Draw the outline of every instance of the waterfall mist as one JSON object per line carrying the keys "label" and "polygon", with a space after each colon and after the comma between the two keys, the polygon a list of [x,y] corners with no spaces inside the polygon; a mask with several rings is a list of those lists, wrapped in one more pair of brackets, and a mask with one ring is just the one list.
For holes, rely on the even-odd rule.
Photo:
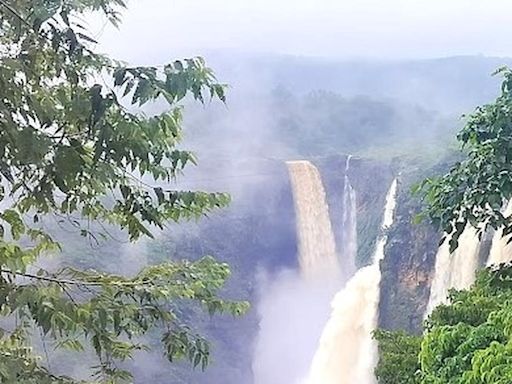
{"label": "waterfall mist", "polygon": [[379,286],[381,276],[379,263],[384,257],[384,248],[387,241],[386,230],[393,224],[393,216],[396,204],[397,181],[395,178],[386,196],[386,203],[381,227],[382,232],[377,242],[372,264],[359,270],[349,281],[346,287],[337,294],[332,304],[332,314],[322,334],[318,348],[313,360],[306,384],[371,384],[376,381],[373,373],[378,357],[376,341],[372,337],[372,332],[377,326],[380,291]]}
{"label": "waterfall mist", "polygon": [[320,335],[330,312],[329,304],[333,295],[339,287],[336,282],[306,280],[301,274],[294,271],[284,271],[272,278],[264,277],[260,279],[260,300],[257,308],[260,319],[258,339],[254,353],[253,370],[255,384],[271,384],[296,383],[306,375]]}
{"label": "waterfall mist", "polygon": [[[348,247],[343,244],[342,255],[336,255],[336,247],[326,195],[319,171],[314,165],[307,161],[291,161],[287,163],[292,187],[295,206],[297,231],[299,246],[299,271],[284,271],[271,278],[263,274],[260,280],[260,300],[258,306],[258,312],[260,319],[260,328],[254,354],[253,369],[255,384],[270,384],[297,383],[306,376],[323,328],[329,317],[331,299],[343,284],[341,266],[348,257],[348,265],[353,265],[356,251],[355,226],[356,221],[355,192],[349,183],[347,175],[342,197],[344,204],[343,221],[342,238],[347,240]],[[346,175],[349,167],[349,160],[347,160]]]}

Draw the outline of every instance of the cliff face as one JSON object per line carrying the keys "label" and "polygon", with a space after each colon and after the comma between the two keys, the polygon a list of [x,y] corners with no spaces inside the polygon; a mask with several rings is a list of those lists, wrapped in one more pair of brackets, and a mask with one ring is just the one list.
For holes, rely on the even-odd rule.
{"label": "cliff face", "polygon": [[[253,344],[258,333],[259,321],[257,314],[258,294],[258,272],[264,270],[270,276],[284,268],[297,268],[297,244],[293,198],[286,165],[282,162],[269,162],[258,167],[265,177],[247,182],[241,192],[233,195],[233,204],[228,209],[185,227],[181,226],[162,234],[158,242],[147,252],[149,261],[154,263],[170,259],[193,259],[208,254],[228,263],[232,271],[232,276],[227,285],[224,293],[225,297],[249,300],[253,307],[243,318],[216,317],[212,320],[196,311],[190,311],[190,322],[212,342],[212,364],[204,374],[199,371],[192,372],[187,365],[177,370],[162,362],[151,372],[137,372],[137,380],[163,383],[170,374],[180,382],[215,383],[251,383],[251,369]],[[386,192],[393,178],[390,165],[360,158],[352,158],[349,170],[350,182],[357,192],[358,266],[367,264],[374,251],[374,244],[379,230]],[[340,241],[342,232],[343,196],[346,156],[333,156],[311,160],[320,171],[326,193],[338,254],[342,255],[343,245]]]}
{"label": "cliff face", "polygon": [[391,166],[387,163],[360,158],[355,158],[352,162],[352,166],[349,170],[349,177],[357,195],[356,199],[357,203],[357,243],[358,247],[356,265],[359,267],[370,264],[374,253],[376,240],[379,234],[384,209],[386,194],[395,176]]}
{"label": "cliff face", "polygon": [[380,265],[382,273],[381,288],[381,295],[379,311],[379,326],[384,329],[393,330],[401,329],[414,333],[420,332],[423,319],[430,292],[430,285],[433,277],[435,260],[440,234],[427,222],[413,224],[413,218],[420,210],[419,203],[409,195],[410,185],[404,181],[400,188],[394,224],[389,231],[388,242],[385,250],[386,256]]}
{"label": "cliff face", "polygon": [[167,260],[196,259],[205,255],[212,255],[218,260],[230,264],[231,275],[221,296],[230,299],[247,300],[252,304],[248,314],[235,318],[229,315],[210,317],[194,308],[186,311],[190,326],[211,341],[212,359],[206,371],[194,370],[188,365],[175,366],[159,360],[159,356],[154,357],[158,362],[151,371],[145,370],[136,371],[136,377],[139,382],[168,383],[171,376],[176,383],[197,383],[250,384],[252,380],[251,368],[253,344],[258,331],[257,300],[259,273],[264,269],[270,276],[283,268],[297,268],[297,241],[295,231],[295,218],[292,193],[286,166],[283,162],[267,162],[259,166],[260,175],[245,182],[245,186],[232,195],[233,200],[230,207],[197,222],[178,226],[162,233],[159,239],[147,253],[150,262],[155,263]]}
{"label": "cliff face", "polygon": [[[357,222],[357,253],[356,264],[358,268],[370,263],[374,252],[375,242],[379,232],[385,201],[385,196],[394,176],[389,164],[359,157],[353,157],[350,161],[348,172],[350,182],[356,192]],[[328,201],[331,220],[336,240],[338,254],[343,256],[342,228],[343,198],[343,194],[345,178],[346,156],[332,156],[320,159],[313,161],[320,170]]]}
{"label": "cliff face", "polygon": [[[252,380],[251,368],[254,342],[258,334],[259,320],[257,313],[259,271],[264,270],[270,278],[284,268],[297,269],[297,244],[293,198],[286,165],[282,162],[269,162],[258,167],[265,176],[249,180],[239,193],[234,193],[231,207],[198,222],[169,229],[146,251],[148,262],[155,263],[171,259],[194,259],[209,254],[230,265],[233,274],[224,291],[224,297],[249,300],[253,306],[248,314],[240,318],[225,316],[210,318],[195,309],[187,309],[187,318],[196,330],[212,341],[212,362],[206,372],[194,371],[187,365],[177,368],[161,360],[159,355],[153,356],[155,369],[136,371],[136,379],[142,382],[164,383],[172,376],[177,383],[195,382],[199,383],[250,384]],[[438,236],[428,225],[413,226],[412,217],[419,209],[407,192],[409,187],[403,184],[400,188],[395,224],[391,230],[385,258],[381,266],[383,273],[381,288],[380,324],[383,328],[417,331],[421,322],[428,295]],[[386,193],[395,174],[388,163],[353,157],[349,170],[350,181],[357,194],[358,267],[369,263],[374,252],[376,238],[379,233]],[[313,159],[321,174],[327,197],[338,253],[342,255],[343,245],[340,241],[342,232],[343,196],[346,156]]]}

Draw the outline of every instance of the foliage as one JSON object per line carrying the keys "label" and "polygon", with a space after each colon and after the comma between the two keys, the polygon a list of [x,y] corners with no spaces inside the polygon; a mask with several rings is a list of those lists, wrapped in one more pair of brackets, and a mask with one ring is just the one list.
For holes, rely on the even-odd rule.
{"label": "foliage", "polygon": [[[385,372],[388,377],[401,377],[404,382],[427,384],[457,384],[461,383],[476,384],[507,383],[512,382],[512,371],[510,363],[512,356],[512,284],[512,266],[503,265],[495,269],[488,269],[480,272],[474,285],[469,291],[450,291],[450,304],[438,306],[426,321],[423,335],[419,339],[399,333],[378,332],[381,358],[376,373]],[[406,369],[400,364],[393,365],[389,362],[408,361],[411,366]],[[414,356],[410,355],[415,345],[417,349]],[[419,371],[414,375],[414,368],[419,367]],[[417,348],[417,344],[421,339],[421,348]]]}
{"label": "foliage", "polygon": [[474,113],[468,117],[465,127],[460,131],[457,137],[467,155],[465,159],[455,164],[448,173],[441,177],[426,179],[418,188],[428,205],[425,214],[446,233],[451,234],[450,247],[453,251],[457,246],[458,239],[467,225],[478,227],[482,233],[486,227],[498,228],[504,227],[504,237],[512,232],[512,218],[502,216],[503,203],[512,197],[512,71],[506,67],[496,71],[504,77],[499,97],[492,103],[478,107]]}
{"label": "foliage", "polygon": [[373,337],[379,342],[380,359],[375,371],[376,376],[380,384],[414,384],[418,382],[415,375],[419,368],[418,355],[420,348],[421,336],[409,335],[402,331],[398,331],[394,332],[382,330],[376,330]]}
{"label": "foliage", "polygon": [[[418,356],[420,368],[416,375],[408,377],[422,384],[467,384],[507,383],[512,381],[511,357],[512,331],[512,266],[503,265],[480,272],[474,285],[467,291],[450,291],[448,304],[437,307],[426,321]],[[457,137],[466,155],[465,159],[455,164],[445,176],[427,179],[415,189],[422,194],[427,204],[425,214],[450,237],[450,251],[456,250],[459,238],[466,226],[470,225],[478,229],[481,235],[489,226],[495,229],[503,227],[504,237],[512,232],[512,217],[504,217],[502,213],[503,204],[512,197],[511,141],[512,137],[511,111],[512,93],[512,71],[507,68],[496,71],[504,76],[500,95],[494,102],[478,108],[467,120],[466,124]],[[385,342],[381,346],[381,364],[385,364],[392,350]],[[399,340],[399,335],[393,335],[395,339]],[[402,339],[401,344],[406,345]]]}
{"label": "foliage", "polygon": [[275,91],[274,96],[276,125],[283,134],[282,138],[289,147],[296,149],[298,154],[308,156],[323,155],[335,153],[351,153],[366,157],[381,158],[389,158],[393,156],[409,154],[414,156],[427,155],[435,148],[438,153],[440,148],[445,149],[451,133],[452,121],[448,126],[447,119],[434,112],[425,110],[417,106],[403,105],[395,101],[385,100],[377,100],[367,97],[346,98],[334,93],[323,91],[311,92],[301,98],[295,98],[284,91]]}
{"label": "foliage", "polygon": [[[124,229],[132,240],[152,235],[152,228],[164,228],[167,222],[196,217],[228,204],[230,198],[225,194],[172,190],[162,187],[179,175],[187,164],[196,162],[194,154],[177,148],[181,138],[182,107],[178,104],[188,96],[203,103],[208,98],[225,100],[224,89],[201,58],[179,60],[161,67],[131,67],[94,52],[94,41],[81,24],[84,15],[90,12],[101,12],[116,26],[120,20],[119,11],[125,6],[122,0],[9,0],[0,0],[0,308],[2,317],[16,320],[12,327],[5,325],[0,338],[0,381],[7,383],[51,383],[74,382],[71,378],[57,377],[44,367],[30,346],[30,333],[34,328],[54,339],[56,346],[80,351],[90,344],[99,359],[95,380],[102,382],[130,381],[130,373],[119,369],[117,363],[133,357],[134,352],[146,349],[139,337],[157,326],[163,330],[162,344],[168,360],[187,359],[195,366],[206,366],[209,354],[208,345],[204,339],[182,323],[178,309],[182,302],[193,301],[212,313],[226,310],[236,315],[246,310],[246,303],[224,302],[217,295],[229,273],[227,266],[208,258],[193,262],[177,262],[148,267],[133,277],[65,268],[55,271],[40,269],[36,272],[33,265],[40,256],[58,251],[61,247],[45,230],[48,221],[56,219],[94,242],[109,236],[106,226]],[[132,110],[157,100],[164,100],[170,105],[166,112],[151,117]]]}
{"label": "foliage", "polygon": [[[205,151],[214,151],[210,144],[217,136],[227,137],[232,135],[252,138],[251,143],[245,142],[243,151],[238,147],[227,146],[221,155],[216,150],[214,154],[233,160],[261,158],[261,151],[264,145],[266,158],[323,157],[350,153],[357,156],[388,162],[395,156],[407,156],[411,158],[428,158],[433,162],[444,156],[455,140],[454,136],[459,126],[457,118],[424,108],[415,104],[402,103],[393,99],[382,99],[379,95],[372,93],[368,96],[346,95],[344,85],[342,94],[319,90],[305,92],[301,86],[297,91],[290,83],[291,92],[281,86],[272,90],[262,89],[255,92],[254,88],[248,89],[240,82],[238,91],[251,97],[240,97],[230,101],[229,113],[220,104],[187,116],[187,124],[191,128],[186,138]],[[301,74],[294,74],[293,85],[298,84],[305,79]],[[248,117],[258,122],[258,134],[254,136],[255,124],[247,124]],[[272,64],[265,62],[265,68],[272,70]],[[310,87],[319,89],[316,81]],[[374,72],[369,72],[364,76],[370,78]],[[250,77],[252,73],[243,71]]]}

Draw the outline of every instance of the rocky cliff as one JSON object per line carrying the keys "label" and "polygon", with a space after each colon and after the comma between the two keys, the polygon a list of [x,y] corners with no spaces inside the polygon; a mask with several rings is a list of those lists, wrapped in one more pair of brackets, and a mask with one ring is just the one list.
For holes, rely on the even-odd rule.
{"label": "rocky cliff", "polygon": [[420,331],[429,296],[439,238],[439,233],[429,224],[425,222],[413,225],[413,219],[420,209],[419,203],[410,194],[410,185],[406,182],[401,183],[395,217],[395,223],[389,231],[388,242],[385,251],[386,257],[381,263],[382,278],[381,283],[381,295],[379,311],[379,326],[384,329],[395,330],[400,329],[415,333]]}

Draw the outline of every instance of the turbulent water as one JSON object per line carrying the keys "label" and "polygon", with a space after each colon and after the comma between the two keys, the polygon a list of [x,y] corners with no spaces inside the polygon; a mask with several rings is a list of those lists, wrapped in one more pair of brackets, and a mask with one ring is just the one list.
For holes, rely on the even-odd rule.
{"label": "turbulent water", "polygon": [[[493,236],[492,243],[489,255],[487,262],[487,266],[496,265],[501,263],[508,262],[512,261],[512,242],[508,243],[510,236],[503,237],[503,230],[497,230]],[[512,200],[508,203],[504,213],[504,217],[509,217],[512,213]]]}
{"label": "turbulent water", "polygon": [[326,196],[320,175],[317,169],[309,161],[292,161],[287,163],[292,186],[296,218],[300,271],[285,271],[272,277],[264,276],[260,283],[260,297],[258,305],[259,323],[259,331],[254,353],[253,370],[255,384],[274,384],[295,383],[306,375],[322,330],[329,316],[329,304],[334,294],[341,286],[341,269],[336,252],[335,241]]}
{"label": "turbulent water", "polygon": [[447,301],[448,290],[452,288],[459,289],[464,289],[469,288],[474,281],[479,259],[480,243],[477,234],[477,230],[471,226],[467,226],[464,230],[459,239],[459,243],[458,248],[451,255],[449,251],[449,242],[447,238],[439,248],[436,257],[434,276],[431,286],[429,301],[427,306],[426,315],[429,315],[436,306]]}
{"label": "turbulent water", "polygon": [[394,180],[387,194],[382,227],[382,233],[378,240],[372,264],[359,270],[336,296],[332,304],[332,314],[324,329],[319,345],[311,366],[307,384],[375,384],[374,369],[377,359],[377,346],[372,337],[372,331],[376,328],[378,319],[378,310],[380,294],[379,287],[381,275],[378,262],[384,258],[384,248],[387,240],[386,229],[392,224],[396,201],[397,181]]}
{"label": "turbulent water", "polygon": [[349,173],[351,156],[349,155],[346,161],[344,181],[343,201],[342,240],[342,257],[341,264],[343,268],[343,275],[347,277],[352,276],[355,270],[355,262],[357,251],[357,219],[356,210],[357,206],[356,197],[356,192],[350,182]]}
{"label": "turbulent water", "polygon": [[314,165],[307,161],[289,161],[287,164],[292,186],[296,215],[297,230],[298,234],[299,262],[301,271],[306,278],[319,278],[331,275],[340,275],[340,269],[336,253],[335,241],[332,229],[326,197],[320,174]]}

